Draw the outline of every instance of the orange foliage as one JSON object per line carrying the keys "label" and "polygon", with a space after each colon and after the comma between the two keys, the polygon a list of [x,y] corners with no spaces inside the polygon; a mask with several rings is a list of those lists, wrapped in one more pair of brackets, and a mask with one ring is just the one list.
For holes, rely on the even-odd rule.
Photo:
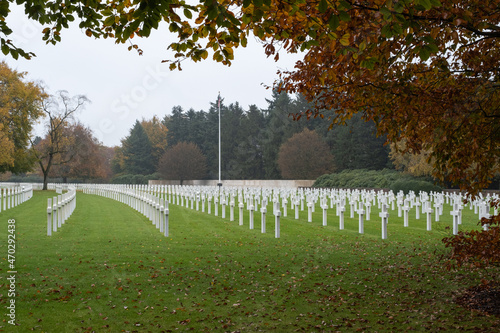
{"label": "orange foliage", "polygon": [[[322,8],[307,2],[298,6],[299,15],[293,13],[295,4],[275,3],[277,11],[269,13],[268,20],[276,19],[280,23],[274,32],[290,52],[299,48],[307,50],[303,61],[298,62],[295,71],[282,73],[281,89],[294,93],[301,93],[316,104],[316,109],[308,112],[307,117],[322,115],[329,117],[331,121],[340,123],[360,111],[364,119],[375,121],[379,133],[387,134],[390,141],[406,140],[407,149],[416,153],[423,150],[431,152],[435,176],[443,180],[448,179],[473,194],[488,186],[493,175],[499,171],[500,147],[500,90],[498,69],[500,64],[500,33],[494,28],[500,20],[499,12],[491,10],[497,1],[467,1],[465,6],[456,7],[456,1],[442,1],[437,5],[426,8],[418,1],[386,2],[388,1],[337,1]],[[259,31],[266,25],[258,23],[253,29]],[[277,41],[266,40],[268,45]]]}
{"label": "orange foliage", "polygon": [[[488,225],[488,230],[475,230],[460,232],[457,235],[445,238],[442,240],[446,247],[453,248],[450,257],[451,261],[449,261],[448,268],[453,267],[452,263],[456,262],[458,266],[466,265],[470,265],[474,267],[486,267],[492,264],[496,264],[500,263],[500,215],[495,215],[488,218],[482,218],[480,225]],[[500,201],[492,202],[492,206],[500,204]]]}
{"label": "orange foliage", "polygon": [[110,165],[109,156],[106,156],[106,150],[94,136],[90,129],[79,122],[67,125],[63,130],[63,137],[72,139],[63,143],[65,146],[60,153],[55,155],[52,164],[50,172],[50,177],[58,177],[80,179],[103,179],[109,177],[110,173],[109,169]]}
{"label": "orange foliage", "polygon": [[206,158],[198,146],[191,142],[180,142],[175,145],[166,150],[166,151],[160,159],[158,167],[158,171],[163,179],[172,180],[179,180],[181,185],[184,180],[191,179],[203,179],[206,175]]}
{"label": "orange foliage", "polygon": [[35,161],[29,149],[29,139],[32,130],[37,120],[43,116],[41,108],[41,102],[46,96],[42,88],[38,84],[31,82],[25,80],[26,73],[18,72],[12,69],[2,60],[0,63],[0,172],[10,171],[16,173],[25,172],[30,171]]}
{"label": "orange foliage", "polygon": [[141,123],[151,143],[152,147],[152,153],[155,160],[155,166],[161,157],[165,152],[167,148],[167,135],[168,129],[161,121],[157,116],[153,116],[150,120],[142,119]]}

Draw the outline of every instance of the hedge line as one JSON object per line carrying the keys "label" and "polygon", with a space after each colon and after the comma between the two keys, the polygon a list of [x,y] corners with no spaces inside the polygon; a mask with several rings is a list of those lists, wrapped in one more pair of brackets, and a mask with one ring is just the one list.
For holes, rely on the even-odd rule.
{"label": "hedge line", "polygon": [[392,169],[374,170],[359,169],[355,170],[345,170],[339,173],[326,174],[318,178],[313,185],[313,187],[330,188],[372,188],[389,189],[396,193],[402,191],[406,194],[411,190],[417,193],[421,191],[442,191],[441,187],[433,183],[432,179],[425,177],[415,177]]}
{"label": "hedge line", "polygon": [[158,174],[154,172],[154,174],[147,175],[137,174],[124,174],[118,175],[114,177],[111,179],[111,183],[116,184],[148,184],[148,180],[153,180],[160,179]]}

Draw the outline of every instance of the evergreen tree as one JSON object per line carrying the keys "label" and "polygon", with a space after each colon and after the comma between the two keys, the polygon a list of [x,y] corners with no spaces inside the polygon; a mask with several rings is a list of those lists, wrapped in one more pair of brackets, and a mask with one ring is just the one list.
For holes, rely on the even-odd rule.
{"label": "evergreen tree", "polygon": [[167,142],[169,146],[173,146],[179,142],[188,141],[184,136],[188,133],[187,128],[188,122],[184,113],[183,109],[179,106],[174,106],[172,109],[171,115],[166,115],[163,120],[163,125],[167,127]]}
{"label": "evergreen tree", "polygon": [[195,111],[194,109],[190,109],[186,114],[187,128],[187,132],[184,136],[186,142],[192,142],[199,147],[205,148],[206,142],[207,123],[206,114],[204,111]]}
{"label": "evergreen tree", "polygon": [[[247,113],[237,102],[226,106],[222,101],[220,106],[221,116],[221,177],[227,179],[255,179],[264,177],[262,165],[262,133],[266,125],[264,113],[255,106],[251,106]],[[170,147],[179,142],[191,142],[197,145],[207,158],[207,170],[209,179],[215,179],[219,178],[218,163],[219,156],[218,139],[219,108],[217,101],[211,104],[208,112],[190,110],[186,113],[179,107],[174,107],[171,114],[164,118],[163,123],[168,129],[167,139]]]}
{"label": "evergreen tree", "polygon": [[[384,146],[385,138],[376,138],[374,123],[366,123],[356,116],[347,121],[347,126],[336,125],[329,131],[329,122],[314,118],[295,121],[291,115],[305,114],[311,106],[301,94],[292,99],[289,94],[274,92],[266,110],[261,110],[253,105],[246,111],[236,102],[227,106],[221,102],[221,178],[226,179],[281,179],[281,173],[277,164],[279,150],[283,143],[297,133],[302,132],[305,128],[316,131],[326,142],[335,158],[337,170],[358,168],[373,169],[382,169],[392,166],[388,156],[388,147]],[[170,147],[180,142],[191,142],[197,145],[207,158],[207,178],[216,180],[219,176],[218,165],[219,154],[218,149],[218,134],[219,111],[217,101],[211,103],[208,112],[191,110],[184,112],[180,106],[173,107],[171,114],[164,118],[163,123],[167,128],[167,142]]]}
{"label": "evergreen tree", "polygon": [[[204,142],[200,147],[203,153],[207,158],[207,167],[208,177],[211,179],[218,179],[219,175],[218,170],[218,125],[219,117],[218,113],[217,102],[211,104],[209,111],[205,113],[206,119],[204,126],[203,124],[204,134]],[[225,107],[221,102],[221,110]]]}
{"label": "evergreen tree", "polygon": [[154,162],[154,158],[152,152],[152,145],[143,127],[139,121],[136,122],[130,132],[129,136],[122,141],[124,161],[124,171],[128,174],[141,174],[146,175],[151,174],[155,171]]}
{"label": "evergreen tree", "polygon": [[284,93],[279,93],[273,90],[273,100],[266,100],[269,104],[266,120],[266,129],[263,136],[263,159],[265,175],[265,179],[281,179],[281,174],[278,167],[277,161],[280,145],[294,134],[300,132],[305,125],[304,122],[300,122],[294,121],[290,115],[299,112],[297,106],[288,94]]}
{"label": "evergreen tree", "polygon": [[377,137],[375,124],[372,122],[365,122],[358,113],[346,122],[346,126],[336,125],[327,133],[327,141],[331,147],[334,158],[337,171],[341,171],[347,169],[358,169],[381,170],[385,168],[391,168],[392,164],[389,158],[389,147],[384,145],[385,141],[385,137]]}
{"label": "evergreen tree", "polygon": [[241,140],[238,144],[235,150],[235,157],[233,161],[237,166],[239,173],[234,179],[264,179],[265,175],[263,165],[263,149],[262,145],[263,135],[266,124],[263,112],[254,105],[250,105],[248,112],[243,115],[241,122]]}
{"label": "evergreen tree", "polygon": [[222,157],[221,162],[222,175],[224,179],[239,179],[244,178],[240,165],[237,160],[238,145],[245,140],[242,124],[244,117],[244,111],[239,104],[240,103],[232,103],[227,107],[221,108],[221,153]]}

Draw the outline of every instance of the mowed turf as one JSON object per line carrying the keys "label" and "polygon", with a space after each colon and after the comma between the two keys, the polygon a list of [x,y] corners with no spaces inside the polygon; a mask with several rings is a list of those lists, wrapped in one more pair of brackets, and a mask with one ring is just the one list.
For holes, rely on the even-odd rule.
{"label": "mowed turf", "polygon": [[[255,215],[255,229],[250,231],[246,212],[244,226],[239,226],[237,211],[234,223],[229,221],[229,207],[225,219],[211,215],[175,205],[170,205],[170,237],[164,237],[149,220],[128,206],[107,198],[78,193],[76,210],[67,222],[51,237],[46,236],[46,198],[54,196],[55,192],[36,192],[34,198],[13,209],[0,212],[0,278],[0,303],[5,312],[10,299],[7,295],[7,220],[16,219],[16,328],[8,323],[9,318],[2,313],[0,331],[15,332],[168,332],[172,331],[239,332],[268,331],[278,332],[421,331],[495,331],[499,325],[498,318],[467,310],[453,302],[468,287],[498,276],[497,267],[485,271],[445,270],[441,256],[447,253],[441,242],[442,237],[452,234],[449,216],[433,224],[433,232],[425,231],[425,217],[417,221],[413,216],[407,229],[391,210],[388,240],[381,240],[379,211],[373,210],[370,221],[365,221],[365,235],[358,234],[357,218],[349,219],[346,211],[345,230],[339,230],[335,209],[329,211],[328,227],[321,226],[321,211],[318,207],[311,223],[307,222],[307,212],[301,212],[301,220],[295,220],[293,210],[281,222],[281,239],[274,238],[274,217],[268,213],[266,234],[260,232],[260,213]],[[477,219],[465,208],[463,228],[476,228]]]}

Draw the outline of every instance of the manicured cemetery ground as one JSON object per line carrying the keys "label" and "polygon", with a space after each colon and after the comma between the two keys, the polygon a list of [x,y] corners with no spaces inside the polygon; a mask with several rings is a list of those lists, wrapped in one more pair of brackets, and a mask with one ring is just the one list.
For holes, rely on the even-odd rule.
{"label": "manicured cemetery ground", "polygon": [[[16,328],[8,323],[9,318],[2,313],[0,332],[168,332],[173,331],[220,332],[272,331],[276,332],[423,331],[494,331],[499,329],[500,318],[463,308],[455,302],[470,287],[498,277],[498,268],[485,271],[445,270],[442,256],[447,253],[440,240],[452,233],[451,215],[446,211],[440,222],[433,222],[433,231],[426,231],[425,217],[417,221],[413,213],[406,229],[396,212],[390,212],[388,238],[382,241],[379,211],[374,208],[363,235],[358,234],[357,217],[351,220],[347,209],[344,230],[339,230],[335,209],[329,210],[327,227],[321,225],[321,210],[317,208],[311,224],[307,222],[307,212],[301,212],[301,220],[295,220],[291,210],[281,221],[281,239],[274,238],[274,219],[269,213],[266,234],[261,234],[260,215],[256,215],[254,231],[249,229],[247,215],[243,226],[238,226],[238,212],[234,222],[224,219],[179,206],[170,205],[170,235],[167,239],[142,215],[122,203],[94,195],[77,193],[77,208],[68,221],[50,237],[46,236],[46,198],[54,196],[54,192],[36,192],[33,198],[17,207],[0,213],[0,305],[4,312],[9,302],[7,276],[7,220],[16,219]],[[477,217],[466,207],[461,229],[477,228]]]}

